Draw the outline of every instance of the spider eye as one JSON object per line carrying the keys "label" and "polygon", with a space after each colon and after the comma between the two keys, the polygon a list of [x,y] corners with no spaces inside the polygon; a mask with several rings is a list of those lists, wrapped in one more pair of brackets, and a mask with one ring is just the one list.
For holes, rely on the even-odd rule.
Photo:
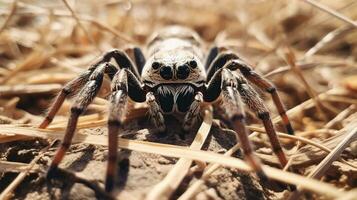
{"label": "spider eye", "polygon": [[183,65],[178,67],[177,70],[177,78],[181,79],[185,79],[189,76],[190,70],[188,65],[186,64]]}
{"label": "spider eye", "polygon": [[153,62],[152,64],[152,68],[156,70],[157,69],[160,67],[160,63],[156,62]]}
{"label": "spider eye", "polygon": [[160,76],[166,80],[168,80],[172,78],[173,76],[173,72],[171,68],[172,67],[166,66],[165,66],[161,68],[160,71]]}
{"label": "spider eye", "polygon": [[191,67],[192,68],[196,68],[197,66],[197,62],[194,60],[193,60],[189,62],[189,64]]}

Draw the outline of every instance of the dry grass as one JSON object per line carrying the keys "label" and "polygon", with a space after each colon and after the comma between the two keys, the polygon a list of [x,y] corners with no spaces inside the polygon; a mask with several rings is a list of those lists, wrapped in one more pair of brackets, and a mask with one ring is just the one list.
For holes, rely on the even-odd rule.
{"label": "dry grass", "polygon": [[[71,101],[65,102],[54,121],[47,130],[36,129],[51,101],[51,97],[66,83],[82,71],[104,51],[114,48],[124,48],[131,44],[144,46],[146,38],[157,29],[169,24],[181,24],[195,29],[207,42],[207,46],[214,44],[229,47],[254,66],[257,71],[270,79],[278,87],[296,131],[296,136],[285,135],[270,98],[265,98],[268,106],[273,112],[273,120],[279,132],[279,136],[290,159],[289,163],[299,174],[290,173],[276,168],[277,160],[271,151],[267,136],[255,116],[248,112],[250,136],[255,145],[257,154],[265,162],[264,169],[270,178],[298,186],[299,191],[281,193],[270,190],[271,198],[298,199],[303,194],[315,199],[351,199],[355,197],[357,182],[356,112],[357,96],[357,31],[356,27],[357,5],[355,1],[349,0],[334,1],[330,0],[317,1],[311,0],[278,1],[272,0],[237,1],[223,0],[218,4],[211,0],[183,1],[142,0],[128,1],[108,0],[104,1],[62,0],[46,2],[31,0],[0,1],[0,175],[1,198],[21,198],[16,194],[25,178],[32,174],[44,174],[45,150],[33,156],[28,163],[8,160],[7,144],[17,145],[20,151],[24,141],[42,138],[47,152],[51,145],[45,142],[62,138]],[[250,167],[238,158],[228,157],[239,149],[239,143],[222,154],[200,150],[207,140],[211,127],[217,127],[223,131],[230,132],[219,124],[219,112],[214,114],[206,107],[202,124],[190,148],[181,146],[126,139],[119,139],[119,148],[179,158],[176,163],[159,184],[153,185],[145,199],[169,199],[186,179],[201,170],[202,176],[190,182],[186,189],[175,196],[180,199],[191,199],[198,195],[214,199],[213,189],[201,187],[217,170],[226,166],[243,171],[250,171]],[[107,135],[93,135],[90,129],[106,126],[107,97],[110,82],[106,80],[98,96],[89,108],[87,113],[80,118],[78,128],[82,130],[75,137],[75,142],[107,146]],[[141,104],[130,105],[127,122],[146,117],[147,107]],[[92,188],[102,188],[92,180],[75,175],[76,180]],[[124,190],[118,194],[118,198],[137,199],[130,191]],[[3,181],[10,173],[15,174],[10,181]],[[145,127],[135,133],[128,129],[129,134],[141,134]],[[28,191],[37,190],[29,187]],[[310,192],[304,194],[302,190]]]}

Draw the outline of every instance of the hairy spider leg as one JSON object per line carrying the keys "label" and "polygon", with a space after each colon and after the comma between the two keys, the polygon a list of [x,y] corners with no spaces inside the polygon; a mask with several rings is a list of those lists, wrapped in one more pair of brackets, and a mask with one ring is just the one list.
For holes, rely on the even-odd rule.
{"label": "hairy spider leg", "polygon": [[[133,46],[134,47],[129,47],[124,50],[127,54],[135,63],[135,65],[139,74],[139,76],[142,72],[144,66],[146,62],[145,56],[144,55],[142,51],[139,47]],[[141,78],[139,77],[138,77],[139,79]]]}
{"label": "hairy spider leg", "polygon": [[246,129],[245,116],[243,105],[240,95],[237,89],[238,83],[236,79],[232,74],[229,69],[225,68],[219,68],[214,74],[209,82],[205,93],[203,99],[207,102],[211,102],[215,100],[220,96],[222,97],[222,101],[225,107],[226,113],[233,128],[236,133],[237,141],[239,140],[244,153],[244,157],[245,159],[263,182],[266,182],[268,179],[262,168],[261,164],[259,160],[255,155],[253,151],[252,145],[248,137],[248,130]]}
{"label": "hairy spider leg", "polygon": [[137,102],[145,102],[145,93],[141,87],[140,82],[133,73],[129,70],[124,68],[117,72],[114,77],[112,83],[112,92],[109,99],[110,104],[109,108],[108,127],[108,141],[109,147],[107,169],[106,174],[105,189],[107,192],[111,192],[114,189],[117,165],[117,162],[118,136],[119,130],[124,122],[124,118],[126,113],[127,101],[127,97],[131,94],[127,91],[135,91],[141,94],[141,98],[135,100],[141,100]]}
{"label": "hairy spider leg", "polygon": [[[95,65],[91,66],[88,70],[66,85],[63,88],[53,104],[45,120],[40,126],[41,128],[45,128],[51,121],[66,97],[70,94],[79,92],[71,108],[71,113],[68,122],[64,138],[51,164],[46,177],[49,179],[56,178],[58,166],[71,144],[76,128],[79,116],[83,113],[96,96],[101,86],[105,74],[107,74],[113,82],[112,85],[112,93],[110,97],[110,113],[108,121],[108,132],[109,154],[106,179],[106,191],[112,191],[114,184],[114,179],[116,170],[118,131],[124,115],[125,115],[126,100],[126,96],[129,96],[133,101],[140,102],[144,102],[145,100],[146,92],[142,89],[140,80],[138,78],[138,72],[125,52],[118,50],[113,50],[105,54]],[[114,58],[118,65],[119,69],[110,63],[111,58]]]}
{"label": "hairy spider leg", "polygon": [[[286,114],[286,110],[282,102],[275,86],[267,80],[258,74],[245,62],[241,59],[233,52],[225,51],[227,52],[222,52],[217,55],[215,59],[211,63],[211,65],[208,70],[207,76],[208,80],[212,77],[216,69],[223,67],[228,61],[234,60],[235,63],[229,64],[230,69],[234,71],[234,70],[239,69],[242,74],[251,82],[257,86],[270,94],[281,118],[286,130],[289,135],[294,135],[294,131],[287,115]],[[215,52],[214,48],[212,48],[211,52]]]}
{"label": "hairy spider leg", "polygon": [[[49,110],[45,118],[39,126],[39,128],[46,128],[52,121],[66,98],[78,93],[83,87],[88,80],[90,76],[96,68],[100,65],[104,63],[110,62],[113,57],[118,65],[121,64],[121,68],[128,68],[139,78],[140,76],[138,70],[130,63],[132,63],[130,59],[124,51],[118,50],[112,50],[103,54],[99,61],[98,61],[84,72],[76,78],[68,83],[64,86],[56,97]],[[107,73],[111,79],[118,69],[114,65],[110,65],[105,69],[105,73]],[[142,51],[137,49],[139,48],[135,48],[134,55],[135,55],[135,59],[141,62],[146,60],[138,57],[143,56],[141,52]]]}
{"label": "hairy spider leg", "polygon": [[253,69],[242,60],[238,59],[234,61],[237,62],[238,69],[240,70],[243,75],[244,76],[251,82],[260,88],[264,90],[269,93],[272,97],[273,101],[277,108],[278,112],[282,119],[282,121],[288,134],[293,135],[294,135],[294,131],[291,124],[289,119],[286,113],[286,110],[283,105],[279,95],[278,94],[276,87],[266,79],[261,76],[252,70]]}
{"label": "hairy spider leg", "polygon": [[71,81],[64,86],[58,94],[55,99],[53,104],[51,106],[45,118],[39,126],[39,128],[46,128],[52,121],[54,117],[63,103],[64,101],[67,97],[76,93],[81,89],[88,80],[89,76],[91,75],[93,71],[92,69],[89,69],[83,73],[77,78]]}
{"label": "hairy spider leg", "polygon": [[272,122],[268,110],[259,96],[257,92],[255,92],[254,88],[253,88],[247,84],[243,77],[239,77],[239,81],[238,90],[242,98],[244,103],[252,110],[256,113],[257,117],[261,120],[266,130],[266,131],[271,143],[273,151],[277,156],[283,168],[287,163],[287,159],[281,147],[280,143],[278,139]]}
{"label": "hairy spider leg", "polygon": [[[278,150],[282,148],[277,138],[275,130],[273,125],[270,119],[269,113],[261,100],[252,87],[249,87],[249,93],[251,91],[255,93],[254,95],[250,95],[251,99],[246,99],[247,104],[252,110],[257,112],[256,108],[264,108],[267,114],[259,114],[258,116],[262,121],[272,144],[274,150],[276,147],[275,152],[277,156],[283,168],[286,164],[287,160],[285,155],[283,152]],[[211,66],[208,72],[208,79],[210,76],[212,80],[215,75],[212,71],[219,69],[226,68],[233,72],[240,68],[241,64],[237,62],[238,56],[233,53],[223,52],[218,55],[216,59],[211,63]],[[238,74],[236,73],[232,75],[235,75],[240,82],[244,83],[245,87],[248,87],[248,85],[244,79]],[[245,88],[239,87],[238,91],[243,94],[245,94],[248,92],[242,93]],[[216,92],[215,97],[216,98],[220,95]],[[257,103],[256,107],[252,106]],[[244,91],[248,91],[246,88]]]}
{"label": "hairy spider leg", "polygon": [[110,63],[106,63],[98,66],[89,77],[87,82],[80,91],[73,104],[71,108],[70,115],[65,133],[64,138],[58,150],[55,155],[54,159],[53,159],[47,174],[47,178],[50,179],[56,176],[56,170],[59,164],[63,158],[70,145],[76,129],[78,118],[85,110],[95,97],[98,92],[100,88],[102,83],[105,70]]}

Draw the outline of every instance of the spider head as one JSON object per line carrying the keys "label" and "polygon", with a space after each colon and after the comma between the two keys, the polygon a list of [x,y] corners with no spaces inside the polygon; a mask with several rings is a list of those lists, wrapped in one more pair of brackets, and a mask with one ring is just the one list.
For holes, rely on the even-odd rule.
{"label": "spider head", "polygon": [[201,80],[205,80],[205,76],[206,76],[203,65],[199,59],[190,52],[182,51],[170,52],[166,52],[158,53],[151,57],[147,62],[143,70],[142,79],[151,82],[156,83],[155,85],[162,83],[194,83]]}

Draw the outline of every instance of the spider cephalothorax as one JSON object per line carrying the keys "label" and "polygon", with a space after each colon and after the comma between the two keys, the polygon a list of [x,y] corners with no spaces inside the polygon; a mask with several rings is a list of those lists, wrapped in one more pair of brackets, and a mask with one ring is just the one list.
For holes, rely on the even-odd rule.
{"label": "spider cephalothorax", "polygon": [[148,46],[149,58],[144,66],[142,70],[141,77],[142,81],[148,89],[155,97],[157,102],[161,109],[156,115],[156,109],[150,109],[153,117],[152,119],[159,129],[164,130],[165,126],[162,117],[157,115],[166,114],[186,113],[184,124],[185,129],[190,128],[197,116],[199,109],[194,108],[190,109],[195,99],[195,95],[201,95],[196,97],[202,99],[201,92],[206,80],[206,73],[202,61],[201,43],[196,35],[194,37],[192,31],[178,27],[170,27],[154,36]]}
{"label": "spider cephalothorax", "polygon": [[[223,102],[226,119],[237,133],[237,137],[240,141],[247,161],[261,178],[265,178],[261,165],[254,155],[245,126],[245,116],[243,108],[243,103],[247,104],[250,109],[262,120],[273,149],[283,167],[287,164],[287,159],[281,147],[267,109],[259,96],[250,84],[255,85],[270,93],[286,128],[289,134],[293,134],[293,130],[280,99],[274,86],[252,70],[252,68],[234,53],[214,46],[206,56],[206,60],[204,63],[204,48],[198,35],[190,29],[175,26],[162,29],[152,36],[147,46],[147,61],[145,61],[144,55],[140,49],[136,47],[124,50],[113,50],[106,53],[93,65],[79,76],[64,86],[54,102],[45,119],[39,127],[44,129],[52,120],[66,97],[77,92],[76,98],[72,106],[64,139],[50,166],[47,177],[52,179],[55,175],[59,164],[69,147],[75,131],[79,115],[82,114],[97,94],[102,83],[104,75],[107,74],[112,81],[112,88],[109,97],[110,104],[108,122],[109,151],[105,189],[110,192],[114,187],[117,153],[117,139],[118,131],[123,122],[128,98],[136,102],[146,102],[149,107],[151,118],[156,127],[161,131],[165,131],[164,115],[171,114],[179,114],[184,115],[183,122],[183,128],[187,130],[195,123],[200,113],[200,108],[203,103],[211,103],[219,99]],[[116,61],[116,65],[111,63],[112,58]],[[126,52],[131,52],[131,59]]]}

